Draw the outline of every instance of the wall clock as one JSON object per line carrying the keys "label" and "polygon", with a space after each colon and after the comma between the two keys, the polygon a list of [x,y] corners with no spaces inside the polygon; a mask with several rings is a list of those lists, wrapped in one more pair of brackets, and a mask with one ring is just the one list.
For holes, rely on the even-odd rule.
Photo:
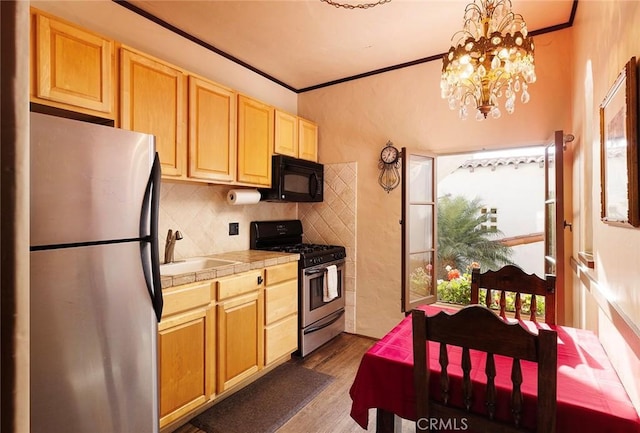
{"label": "wall clock", "polygon": [[378,165],[380,172],[378,179],[380,186],[388,193],[400,184],[400,176],[399,172],[400,158],[400,151],[395,147],[391,141],[388,141],[381,151],[379,163]]}

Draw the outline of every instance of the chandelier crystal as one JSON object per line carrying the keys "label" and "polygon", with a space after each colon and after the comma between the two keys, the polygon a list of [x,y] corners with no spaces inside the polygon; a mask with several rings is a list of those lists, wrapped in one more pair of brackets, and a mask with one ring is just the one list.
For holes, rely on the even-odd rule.
{"label": "chandelier crystal", "polygon": [[441,83],[441,97],[448,100],[449,109],[458,110],[460,118],[464,119],[468,117],[470,104],[477,109],[476,120],[486,119],[489,114],[494,118],[498,118],[501,114],[498,104],[499,98],[504,98],[504,109],[510,114],[514,112],[516,97],[519,93],[522,104],[530,100],[528,86],[536,80],[534,61],[534,40],[528,36],[527,27],[522,15],[513,13],[511,9],[512,5],[510,0],[475,0],[465,8],[463,29],[452,36],[452,41],[457,40],[444,56]]}

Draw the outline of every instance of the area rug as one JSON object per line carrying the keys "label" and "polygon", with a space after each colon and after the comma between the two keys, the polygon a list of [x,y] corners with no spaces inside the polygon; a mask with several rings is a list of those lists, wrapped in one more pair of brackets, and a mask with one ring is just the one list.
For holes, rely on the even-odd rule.
{"label": "area rug", "polygon": [[292,360],[283,364],[246,387],[217,404],[190,421],[192,425],[208,433],[273,433],[306,405],[333,380],[332,376],[305,368],[298,362]]}

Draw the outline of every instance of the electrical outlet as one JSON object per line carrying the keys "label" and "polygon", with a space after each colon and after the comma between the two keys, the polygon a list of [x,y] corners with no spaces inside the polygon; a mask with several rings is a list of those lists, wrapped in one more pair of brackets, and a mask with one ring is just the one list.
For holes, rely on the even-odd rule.
{"label": "electrical outlet", "polygon": [[231,222],[233,223],[229,223],[229,235],[238,235],[239,233],[239,223],[235,222]]}

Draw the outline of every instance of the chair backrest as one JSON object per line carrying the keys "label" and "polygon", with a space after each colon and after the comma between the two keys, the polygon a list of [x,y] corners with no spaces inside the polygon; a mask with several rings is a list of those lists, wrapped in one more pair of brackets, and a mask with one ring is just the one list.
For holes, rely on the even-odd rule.
{"label": "chair backrest", "polygon": [[[416,431],[430,431],[432,420],[443,420],[451,426],[458,420],[457,427],[465,427],[474,432],[521,432],[554,433],[556,417],[557,351],[557,332],[552,330],[540,329],[536,335],[517,322],[507,323],[484,306],[470,305],[453,314],[442,311],[433,316],[427,316],[423,310],[412,310],[414,369],[414,386],[416,391],[417,413]],[[523,416],[523,398],[520,386],[523,380],[520,359],[537,363],[537,407],[535,416],[527,419],[536,419],[536,429],[525,430],[520,423]],[[497,398],[495,381],[496,369],[494,354],[513,358],[510,375],[512,387],[509,404]],[[440,343],[439,348],[440,377],[439,396],[429,395],[430,372],[429,367],[429,341]],[[461,367],[462,371],[462,380],[450,380],[453,372],[448,372],[450,346],[462,347]],[[471,377],[480,377],[479,368],[484,369],[486,380],[486,391],[483,395],[477,390],[485,386],[473,382]],[[485,352],[487,357],[473,356],[476,360],[487,359],[484,366],[473,365],[469,349]],[[512,422],[497,419],[493,416],[499,411],[512,414]],[[452,406],[449,396],[462,396],[460,406]],[[478,403],[487,410],[483,413],[470,410],[478,407]],[[449,389],[460,383],[462,390]],[[507,412],[499,405],[510,404]]]}
{"label": "chair backrest", "polygon": [[[515,318],[519,320],[521,316],[522,303],[521,294],[539,295],[545,297],[545,322],[549,324],[555,324],[555,308],[556,296],[555,291],[556,279],[555,275],[548,275],[543,279],[534,274],[527,274],[519,267],[512,265],[507,265],[496,271],[489,270],[483,273],[477,268],[472,270],[471,295],[471,304],[479,304],[480,289],[486,289],[486,294],[483,301],[489,307],[493,298],[493,290],[500,291],[499,309],[501,318],[506,318],[506,292],[515,292]],[[536,296],[531,296],[530,320],[536,321],[537,303]]]}

